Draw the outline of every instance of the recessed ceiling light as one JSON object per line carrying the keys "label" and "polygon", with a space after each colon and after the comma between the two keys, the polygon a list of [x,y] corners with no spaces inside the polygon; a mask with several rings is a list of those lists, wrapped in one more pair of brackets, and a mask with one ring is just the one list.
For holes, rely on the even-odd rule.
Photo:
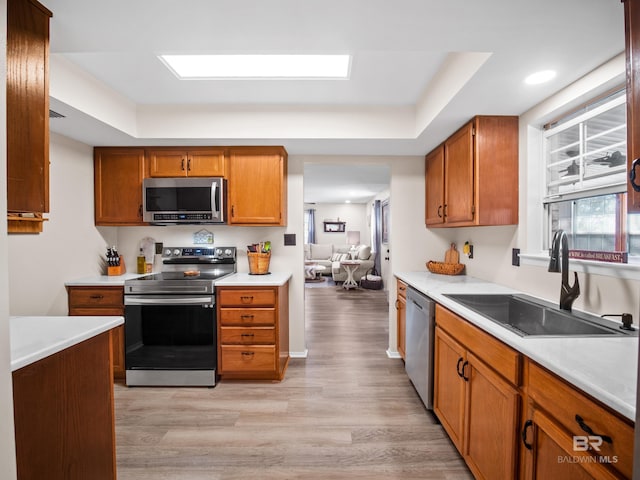
{"label": "recessed ceiling light", "polygon": [[345,200],[345,203],[349,204],[350,202],[351,204],[351,200]]}
{"label": "recessed ceiling light", "polygon": [[530,85],[534,85],[544,83],[549,81],[556,77],[556,72],[552,70],[543,70],[545,71],[540,71],[532,74],[525,78],[525,83]]}
{"label": "recessed ceiling light", "polygon": [[159,57],[175,75],[182,79],[244,78],[325,78],[345,79],[349,77],[351,55],[296,55],[160,55]]}

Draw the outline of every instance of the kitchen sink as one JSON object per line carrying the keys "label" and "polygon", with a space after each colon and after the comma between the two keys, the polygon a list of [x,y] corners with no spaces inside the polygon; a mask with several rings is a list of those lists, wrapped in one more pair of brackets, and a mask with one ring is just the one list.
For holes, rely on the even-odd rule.
{"label": "kitchen sink", "polygon": [[445,294],[445,296],[523,337],[532,336],[638,336],[637,330],[623,330],[621,325],[594,315],[578,312],[572,312],[561,310],[552,304],[525,295],[515,294]]}

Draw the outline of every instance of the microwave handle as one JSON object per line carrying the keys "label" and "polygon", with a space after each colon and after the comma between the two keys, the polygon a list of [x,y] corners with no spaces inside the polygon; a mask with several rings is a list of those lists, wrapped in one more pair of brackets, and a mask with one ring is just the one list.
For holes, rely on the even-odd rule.
{"label": "microwave handle", "polygon": [[218,186],[218,182],[219,181],[216,180],[212,181],[211,194],[211,201],[212,209],[216,217],[219,217],[220,211],[217,192]]}

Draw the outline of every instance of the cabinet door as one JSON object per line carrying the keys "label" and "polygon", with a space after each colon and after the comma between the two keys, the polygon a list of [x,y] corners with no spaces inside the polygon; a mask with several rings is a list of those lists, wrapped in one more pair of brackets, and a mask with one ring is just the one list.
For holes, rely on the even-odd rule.
{"label": "cabinet door", "polygon": [[445,198],[444,207],[445,223],[451,224],[472,222],[474,218],[474,158],[473,123],[470,122],[449,138],[444,144],[445,178]]}
{"label": "cabinet door", "polygon": [[532,410],[531,424],[524,432],[528,447],[523,449],[525,466],[524,473],[524,478],[528,480],[565,479],[577,480],[610,479],[620,478],[610,471],[602,464],[591,461],[592,457],[588,452],[576,451],[573,445],[573,438],[549,417],[540,410]]}
{"label": "cabinet door", "polygon": [[229,224],[258,225],[286,225],[286,154],[282,154],[282,149],[273,153],[252,149],[235,149],[230,152],[229,163],[229,180],[228,184],[230,213]]}
{"label": "cabinet door", "polygon": [[[631,170],[633,161],[640,158],[640,2],[629,0],[624,1],[626,46],[627,106],[627,155],[628,169]],[[636,192],[629,183],[627,188],[628,196],[628,213],[640,213],[640,192]],[[640,185],[640,165],[636,170],[636,184]]]}
{"label": "cabinet door", "polygon": [[434,378],[434,411],[456,447],[462,452],[463,445],[465,392],[466,383],[459,374],[466,359],[466,353],[462,346],[442,330],[436,326],[435,339]]}
{"label": "cabinet door", "polygon": [[225,157],[224,150],[218,149],[213,150],[209,149],[204,149],[202,150],[191,150],[188,152],[187,167],[187,172],[188,176],[201,177],[224,177],[226,173],[225,168]]}
{"label": "cabinet door", "polygon": [[6,3],[7,13],[6,109],[7,119],[7,208],[8,212],[26,212],[41,213],[49,211],[49,85],[48,81],[49,37],[49,20],[52,13],[35,1],[10,0]]}
{"label": "cabinet door", "polygon": [[427,155],[425,159],[425,197],[426,201],[425,206],[425,225],[443,224],[445,218],[443,213],[444,203],[444,167],[445,163],[444,158],[444,145],[442,145]]}
{"label": "cabinet door", "polygon": [[406,300],[403,296],[398,296],[396,301],[397,317],[397,348],[400,355],[402,359],[405,359],[406,333]]}
{"label": "cabinet door", "polygon": [[144,150],[132,148],[95,148],[94,153],[94,184],[95,206],[95,225],[142,225],[142,183],[144,175]]}
{"label": "cabinet door", "polygon": [[187,164],[188,160],[186,150],[149,150],[146,152],[149,165],[149,175],[152,177],[176,177],[187,176]]}
{"label": "cabinet door", "polygon": [[464,374],[468,380],[466,392],[466,428],[464,446],[464,455],[468,465],[478,479],[513,479],[516,472],[516,464],[519,394],[515,389],[470,352],[467,358],[469,362]]}

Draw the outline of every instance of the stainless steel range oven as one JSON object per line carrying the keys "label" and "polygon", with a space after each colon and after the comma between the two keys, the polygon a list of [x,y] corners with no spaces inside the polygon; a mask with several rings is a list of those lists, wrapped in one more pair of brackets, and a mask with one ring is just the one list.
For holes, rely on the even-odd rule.
{"label": "stainless steel range oven", "polygon": [[214,386],[216,382],[217,333],[215,299],[215,280],[236,272],[236,247],[201,248],[195,247],[170,247],[163,250],[163,272],[125,281],[124,289],[125,317],[125,357],[126,383],[130,386]]}

